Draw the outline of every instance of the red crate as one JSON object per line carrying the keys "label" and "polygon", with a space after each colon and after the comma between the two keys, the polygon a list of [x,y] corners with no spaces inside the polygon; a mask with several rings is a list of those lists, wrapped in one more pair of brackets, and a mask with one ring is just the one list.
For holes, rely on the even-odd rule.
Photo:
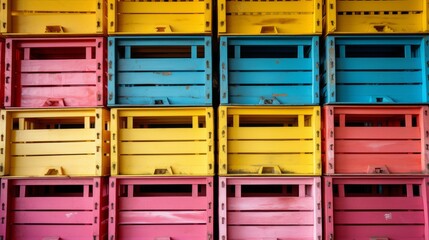
{"label": "red crate", "polygon": [[220,239],[226,239],[230,240],[241,239],[280,239],[321,240],[322,236],[322,230],[321,181],[320,177],[295,177],[291,178],[279,177],[269,177],[265,178],[257,177],[219,177],[219,231]]}
{"label": "red crate", "polygon": [[13,239],[25,240],[36,239],[44,240],[61,239],[73,240],[92,239],[96,240],[107,239],[108,199],[108,183],[107,178],[74,178],[70,179],[64,178],[31,178],[21,179],[3,178],[1,181],[1,206],[0,239],[8,240]]}
{"label": "red crate", "polygon": [[384,177],[380,176],[362,177],[324,177],[324,183],[325,239],[354,240],[429,240],[429,211],[428,207],[429,203],[429,177],[408,176],[404,177]]}
{"label": "red crate", "polygon": [[109,239],[144,240],[165,240],[169,239],[180,240],[213,240],[213,177],[148,177],[144,178],[140,177],[111,177],[109,188]]}
{"label": "red crate", "polygon": [[106,105],[106,49],[105,40],[101,37],[94,38],[10,38],[6,40],[5,61],[5,107],[90,107]]}
{"label": "red crate", "polygon": [[324,123],[324,173],[331,174],[425,174],[429,174],[429,132],[428,106],[325,106],[323,115]]}

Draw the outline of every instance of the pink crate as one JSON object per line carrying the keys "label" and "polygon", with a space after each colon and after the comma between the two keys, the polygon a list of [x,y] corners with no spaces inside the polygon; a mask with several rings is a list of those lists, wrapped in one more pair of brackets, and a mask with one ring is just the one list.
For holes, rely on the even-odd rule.
{"label": "pink crate", "polygon": [[220,239],[235,240],[241,239],[298,240],[322,240],[322,230],[321,181],[320,177],[295,177],[291,178],[279,177],[271,177],[267,178],[255,177],[219,177],[219,231]]}
{"label": "pink crate", "polygon": [[123,239],[130,240],[201,240],[205,239],[209,240],[213,240],[213,177],[153,177],[139,178],[111,177],[109,187],[109,239],[119,240]]}
{"label": "pink crate", "polygon": [[425,174],[429,173],[429,128],[428,106],[325,106],[323,111],[324,133],[324,173],[331,174]]}
{"label": "pink crate", "polygon": [[3,107],[4,107],[4,70],[4,62],[5,58],[4,57],[5,53],[4,44],[4,39],[0,39],[0,80],[0,108]]}
{"label": "pink crate", "polygon": [[56,239],[73,240],[92,239],[96,240],[107,239],[108,189],[107,185],[108,183],[107,178],[74,178],[70,179],[58,178],[31,178],[21,179],[3,178],[1,181],[1,206],[0,239],[11,240],[31,240],[35,239],[46,240]]}
{"label": "pink crate", "polygon": [[352,240],[429,240],[429,211],[428,207],[429,203],[429,177],[392,177],[372,176],[370,177],[324,177],[325,217],[325,239]]}
{"label": "pink crate", "polygon": [[101,37],[93,38],[8,38],[6,42],[5,65],[5,107],[86,107],[105,106],[106,100],[106,49],[105,40]]}

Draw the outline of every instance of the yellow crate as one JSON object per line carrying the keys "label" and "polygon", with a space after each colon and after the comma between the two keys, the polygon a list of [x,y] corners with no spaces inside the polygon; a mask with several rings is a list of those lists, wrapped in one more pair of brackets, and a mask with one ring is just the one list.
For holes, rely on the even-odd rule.
{"label": "yellow crate", "polygon": [[363,1],[349,0],[326,0],[325,10],[327,15],[324,17],[325,25],[325,29],[328,33],[348,34],[397,33],[401,34],[406,33],[424,33],[428,31],[428,5],[427,0],[367,0]]}
{"label": "yellow crate", "polygon": [[321,175],[321,150],[320,107],[272,107],[258,106],[254,107],[238,106],[219,106],[219,176],[230,175]]}
{"label": "yellow crate", "polygon": [[108,30],[109,34],[200,34],[211,33],[212,27],[212,0],[188,0],[184,1],[170,0],[157,1],[147,0],[108,0]]}
{"label": "yellow crate", "polygon": [[179,108],[111,108],[111,115],[112,122],[111,129],[111,175],[188,175],[209,176],[214,175],[214,140],[213,109],[209,107],[193,107]]}
{"label": "yellow crate", "polygon": [[107,0],[0,0],[1,6],[0,17],[1,15],[1,33],[5,35],[40,34],[60,35],[69,34],[102,34],[106,33],[107,9]]}
{"label": "yellow crate", "polygon": [[229,34],[234,35],[281,34],[285,35],[304,34],[322,34],[322,0],[296,0],[292,1],[276,0],[269,1],[263,0],[218,0],[218,31],[219,35],[225,35]]}
{"label": "yellow crate", "polygon": [[109,175],[110,166],[109,159],[110,148],[109,143],[110,134],[109,129],[109,120],[110,116],[108,110],[97,108],[65,109],[60,108],[56,109],[1,110],[0,169],[0,175],[21,176],[100,176]]}

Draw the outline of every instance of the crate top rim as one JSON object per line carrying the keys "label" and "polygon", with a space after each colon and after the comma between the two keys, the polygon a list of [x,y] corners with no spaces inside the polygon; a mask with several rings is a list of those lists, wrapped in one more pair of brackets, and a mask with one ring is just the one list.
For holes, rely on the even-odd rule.
{"label": "crate top rim", "polygon": [[14,112],[18,113],[27,112],[63,112],[82,111],[95,111],[99,110],[103,111],[107,111],[110,109],[103,107],[96,107],[78,108],[74,107],[66,108],[62,107],[42,108],[19,108],[15,107],[17,108],[9,108],[3,109],[0,111],[7,112]]}
{"label": "crate top rim", "polygon": [[358,34],[354,35],[350,34],[351,35],[328,35],[324,36],[324,38],[329,39],[335,38],[346,39],[354,39],[359,40],[367,38],[370,39],[385,39],[389,40],[390,39],[424,39],[429,37],[429,35],[425,34],[418,35],[414,34],[405,34],[377,35]]}
{"label": "crate top rim", "polygon": [[240,181],[245,180],[258,182],[256,181],[264,181],[269,180],[267,181],[284,182],[302,181],[305,180],[310,181],[319,180],[319,182],[322,178],[322,176],[272,176],[264,177],[244,176],[218,176],[219,180],[236,181]]}
{"label": "crate top rim", "polygon": [[217,38],[234,37],[286,37],[290,38],[309,37],[320,37],[327,36],[320,33],[274,33],[254,34],[250,34],[242,33],[244,34],[232,33],[226,33],[218,32]]}
{"label": "crate top rim", "polygon": [[195,33],[191,32],[177,32],[157,33],[137,32],[109,32],[105,35],[108,37],[213,37],[212,31],[208,32]]}
{"label": "crate top rim", "polygon": [[58,42],[66,42],[89,41],[105,41],[105,38],[101,36],[97,37],[67,37],[59,38],[61,37],[49,38],[45,38],[41,37],[35,38],[27,38],[29,37],[19,38],[15,37],[11,38],[5,38],[5,41],[8,42],[25,42],[23,41],[30,42],[49,42],[53,41]]}
{"label": "crate top rim", "polygon": [[179,35],[180,36],[173,35],[169,36],[165,35],[135,35],[129,36],[131,35],[121,36],[112,36],[110,35],[106,38],[111,39],[155,39],[167,39],[174,40],[174,38],[181,39],[211,39],[212,37],[213,36],[197,35],[185,35],[187,36]]}
{"label": "crate top rim", "polygon": [[110,108],[110,110],[115,110],[132,111],[151,110],[149,111],[157,110],[161,111],[178,110],[193,110],[191,111],[198,110],[211,110],[214,108],[211,106],[206,106],[208,107],[200,106],[183,107],[179,107],[174,106],[170,107],[118,107]]}
{"label": "crate top rim", "polygon": [[429,175],[391,175],[383,175],[365,174],[354,175],[342,174],[335,174],[337,175],[332,175],[328,176],[326,175],[322,176],[322,179],[341,179],[345,180],[349,179],[358,180],[367,180],[386,179],[390,179],[399,180],[403,179],[420,180],[427,179],[429,182]]}
{"label": "crate top rim", "polygon": [[325,105],[321,107],[325,109],[334,108],[339,108],[356,109],[360,108],[373,109],[377,109],[375,108],[382,109],[421,109],[428,108],[429,106],[427,105]]}
{"label": "crate top rim", "polygon": [[248,105],[239,105],[241,106],[235,105],[219,105],[219,109],[229,108],[242,109],[304,109],[318,109],[322,108],[318,105],[291,105],[274,105],[276,106],[268,105],[270,106],[264,105],[256,105],[252,106]]}
{"label": "crate top rim", "polygon": [[234,38],[241,39],[253,39],[251,40],[259,39],[264,40],[271,39],[275,40],[282,39],[294,40],[303,39],[309,40],[307,39],[318,39],[322,36],[314,35],[281,35],[275,34],[277,35],[221,35],[217,37],[221,40],[226,39],[236,39]]}
{"label": "crate top rim", "polygon": [[80,34],[76,33],[62,34],[35,34],[27,33],[23,34],[13,33],[2,33],[0,36],[1,37],[7,40],[8,39],[47,39],[45,40],[54,39],[58,39],[79,38],[105,38],[106,34],[102,33],[98,34]]}
{"label": "crate top rim", "polygon": [[139,176],[121,175],[117,175],[115,176],[109,176],[109,180],[115,179],[120,180],[142,180],[140,181],[149,180],[163,180],[167,181],[186,180],[198,180],[200,181],[205,180],[209,180],[213,181],[214,176]]}
{"label": "crate top rim", "polygon": [[110,177],[106,176],[75,176],[71,177],[71,176],[64,175],[62,176],[2,176],[1,179],[13,180],[32,181],[38,181],[53,180],[51,181],[58,180],[70,180],[87,181],[91,181],[97,179],[101,180],[102,179],[107,179]]}

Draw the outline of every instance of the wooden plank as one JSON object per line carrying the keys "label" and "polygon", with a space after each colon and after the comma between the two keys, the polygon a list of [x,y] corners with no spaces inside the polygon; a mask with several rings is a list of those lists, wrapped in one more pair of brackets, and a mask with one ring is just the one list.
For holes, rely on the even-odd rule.
{"label": "wooden plank", "polygon": [[86,60],[84,59],[80,59],[78,60],[75,59],[71,60],[21,60],[21,72],[38,72],[36,73],[45,72],[93,72],[97,71],[97,61],[93,59]]}
{"label": "wooden plank", "polygon": [[409,141],[403,140],[350,140],[335,140],[335,152],[338,153],[419,153],[422,151],[421,147],[420,140],[413,140]]}
{"label": "wooden plank", "polygon": [[315,209],[314,203],[314,199],[311,197],[248,197],[236,198],[228,197],[227,201],[228,203],[228,211],[254,211],[255,209],[268,211],[311,211]]}
{"label": "wooden plank", "polygon": [[314,14],[314,5],[313,1],[304,1],[294,2],[296,1],[288,2],[280,1],[266,2],[262,2],[256,1],[252,2],[230,1],[226,6],[227,13],[264,13],[268,15],[267,13],[277,12],[277,10],[281,9],[281,12],[286,15],[289,14],[303,14],[301,15],[310,14]]}
{"label": "wooden plank", "polygon": [[313,152],[313,140],[301,140],[303,141],[295,140],[279,141],[271,140],[267,140],[263,141],[259,140],[255,141],[247,141],[244,140],[240,141],[228,141],[228,153],[302,153],[306,152],[308,153]]}
{"label": "wooden plank", "polygon": [[235,128],[233,127],[228,129],[228,140],[236,140],[240,139],[259,140],[269,139],[270,140],[277,139],[281,140],[282,139],[310,139],[314,138],[313,133],[312,127],[243,127]]}
{"label": "wooden plank", "polygon": [[24,73],[20,74],[20,83],[22,87],[33,86],[61,86],[65,85],[69,86],[78,85],[97,85],[97,80],[96,73],[86,72],[80,72],[70,73],[64,72],[66,73],[45,73],[47,74],[39,73]]}
{"label": "wooden plank", "polygon": [[206,224],[207,220],[207,213],[204,211],[122,211],[118,213],[118,224],[122,225],[123,224],[160,224],[158,225],[165,224]]}
{"label": "wooden plank", "polygon": [[120,139],[118,141],[203,141],[207,140],[207,130],[202,128],[201,129],[187,128],[169,128],[161,129],[163,128],[151,129],[148,128],[144,129],[138,129],[135,128],[131,129],[120,129],[118,135]]}
{"label": "wooden plank", "polygon": [[352,1],[336,1],[336,11],[339,12],[379,12],[377,11],[384,12],[417,12],[426,11],[423,8],[423,1],[413,1],[415,2],[392,0],[387,1],[371,1],[370,3],[366,2]]}
{"label": "wooden plank", "polygon": [[[158,239],[177,239],[196,240],[207,239],[207,225],[196,225],[190,224],[192,225],[119,225],[118,230],[116,236],[120,239],[139,239],[143,240]],[[144,238],[141,237],[144,236]]]}
{"label": "wooden plank", "polygon": [[87,1],[89,0],[73,0],[72,2],[65,0],[38,0],[37,2],[29,0],[13,0],[13,4],[11,4],[13,11],[40,11],[47,12],[45,11],[64,12],[96,12],[97,1],[93,0]]}
{"label": "wooden plank", "polygon": [[406,225],[410,224],[415,225],[423,225],[425,224],[423,211],[392,211],[388,212],[384,211],[368,211],[352,212],[354,211],[346,212],[348,211],[341,212],[339,211],[334,213],[335,224],[339,225],[346,224],[352,224],[361,225],[365,224],[367,225],[371,224],[376,225],[376,224],[387,225],[398,225],[396,224]]}
{"label": "wooden plank", "polygon": [[19,142],[47,142],[51,141],[55,142],[68,141],[94,141],[96,137],[96,131],[93,129],[54,129],[56,130],[48,129],[38,129],[36,130],[13,130],[10,139],[10,141],[14,143]]}
{"label": "wooden plank", "polygon": [[376,139],[383,140],[394,139],[398,140],[401,139],[405,139],[414,140],[422,138],[419,127],[335,127],[334,129],[335,139]]}
{"label": "wooden plank", "polygon": [[94,214],[90,211],[69,211],[66,210],[62,211],[47,211],[42,210],[38,211],[13,211],[13,224],[44,224],[48,225],[59,224],[78,224],[82,225],[87,224],[93,224],[93,220]]}
{"label": "wooden plank", "polygon": [[192,211],[201,210],[207,210],[207,204],[208,200],[204,197],[197,197],[197,198],[190,196],[191,197],[179,196],[172,196],[170,197],[121,197],[116,204],[118,204],[118,210],[123,211],[131,211],[142,210],[146,211],[151,210],[167,210],[171,211],[174,210],[178,211],[183,210],[194,210]]}
{"label": "wooden plank", "polygon": [[228,226],[228,239],[275,239],[292,239],[313,240],[314,238],[313,233],[315,230],[314,226]]}
{"label": "wooden plank", "polygon": [[400,210],[421,210],[423,207],[423,201],[421,197],[408,198],[406,197],[346,197],[344,198],[334,197],[334,202],[333,206],[335,210],[385,210],[389,211]]}
{"label": "wooden plank", "polygon": [[189,141],[185,142],[177,141],[170,141],[166,142],[122,142],[118,144],[119,154],[133,154],[131,155],[139,154],[143,155],[144,154],[160,154],[158,155],[165,154],[203,154],[207,153],[208,149],[208,145],[206,141]]}
{"label": "wooden plank", "polygon": [[11,156],[36,155],[57,155],[78,154],[76,155],[85,154],[94,154],[96,150],[95,142],[52,142],[50,143],[14,143],[10,145]]}
{"label": "wooden plank", "polygon": [[47,237],[45,236],[56,236],[62,239],[89,239],[93,238],[94,232],[94,226],[90,225],[12,225],[10,229],[11,235],[10,233],[11,239],[42,239]]}
{"label": "wooden plank", "polygon": [[383,226],[383,227],[375,225],[348,226],[347,226],[335,226],[335,237],[344,240],[349,240],[356,239],[360,240],[367,239],[377,236],[386,237],[389,239],[414,240],[418,239],[422,239],[422,236],[424,236],[424,227],[417,225],[405,225]]}
{"label": "wooden plank", "polygon": [[121,59],[117,60],[116,70],[121,71],[180,71],[205,71],[205,64],[204,59],[180,58],[180,62],[177,58],[155,59],[145,59]]}
{"label": "wooden plank", "polygon": [[93,205],[93,201],[90,199],[82,197],[29,197],[23,198],[13,198],[14,206],[14,211],[33,210],[51,210],[49,211],[56,210],[62,210],[66,209],[70,211],[76,210],[77,211],[92,211],[94,206]]}
{"label": "wooden plank", "polygon": [[313,225],[314,223],[313,211],[303,212],[264,212],[256,211],[254,212],[228,212],[228,225],[285,225],[283,226],[292,225]]}
{"label": "wooden plank", "polygon": [[116,11],[117,15],[132,14],[153,14],[157,13],[166,14],[186,14],[184,13],[193,14],[203,14],[204,12],[205,6],[204,2],[199,1],[177,2],[127,2],[123,1],[118,4]]}
{"label": "wooden plank", "polygon": [[203,72],[195,72],[161,71],[162,72],[155,71],[150,72],[118,72],[116,75],[116,81],[115,81],[117,85],[130,84],[138,84],[142,85],[144,84],[151,85],[155,84],[159,85],[166,84],[182,85],[193,84],[205,84],[207,80],[206,79],[207,75]]}

